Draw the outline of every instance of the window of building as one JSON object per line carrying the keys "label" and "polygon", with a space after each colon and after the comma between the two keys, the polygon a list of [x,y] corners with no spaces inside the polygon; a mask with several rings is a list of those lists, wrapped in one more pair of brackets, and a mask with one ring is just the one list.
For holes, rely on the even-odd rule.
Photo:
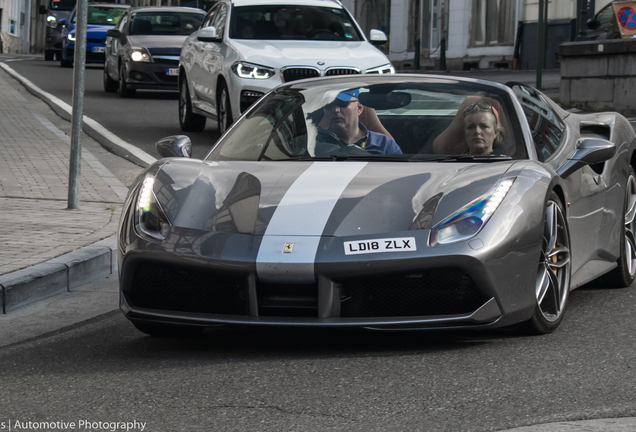
{"label": "window of building", "polygon": [[512,45],[514,42],[514,35],[515,13],[516,4],[514,0],[473,0],[472,5],[471,28],[471,46],[496,45]]}

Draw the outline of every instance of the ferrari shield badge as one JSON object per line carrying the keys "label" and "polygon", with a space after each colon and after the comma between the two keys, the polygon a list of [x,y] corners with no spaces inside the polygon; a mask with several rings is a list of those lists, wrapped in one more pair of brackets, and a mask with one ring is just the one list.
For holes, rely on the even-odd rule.
{"label": "ferrari shield badge", "polygon": [[294,244],[292,243],[285,243],[284,249],[283,252],[286,253],[292,253],[293,248]]}

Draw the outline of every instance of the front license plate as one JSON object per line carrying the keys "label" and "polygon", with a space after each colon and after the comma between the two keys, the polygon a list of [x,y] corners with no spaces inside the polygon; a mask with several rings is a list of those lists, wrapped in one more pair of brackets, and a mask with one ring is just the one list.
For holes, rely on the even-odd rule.
{"label": "front license plate", "polygon": [[387,252],[405,252],[416,251],[416,245],[415,238],[411,237],[406,238],[395,238],[377,239],[363,240],[344,242],[344,247],[345,255],[365,254]]}
{"label": "front license plate", "polygon": [[96,53],[104,53],[105,51],[105,47],[98,46],[94,46],[96,47],[93,47],[93,52]]}
{"label": "front license plate", "polygon": [[166,75],[171,76],[178,76],[178,68],[170,68],[166,69]]}

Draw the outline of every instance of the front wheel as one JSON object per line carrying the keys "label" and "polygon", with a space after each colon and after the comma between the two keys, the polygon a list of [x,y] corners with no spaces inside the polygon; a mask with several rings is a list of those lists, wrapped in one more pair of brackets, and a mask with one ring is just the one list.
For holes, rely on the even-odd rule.
{"label": "front wheel", "polygon": [[73,61],[66,60],[62,57],[60,61],[60,66],[64,68],[69,68],[73,66]]}
{"label": "front wheel", "polygon": [[233,122],[230,98],[229,96],[229,92],[226,85],[222,84],[220,89],[218,98],[217,103],[217,117],[218,129],[220,134],[224,134]]}
{"label": "front wheel", "polygon": [[624,288],[629,286],[634,282],[636,274],[636,242],[635,238],[636,222],[636,175],[633,168],[630,166],[625,191],[624,205],[622,215],[622,230],[620,242],[620,247],[621,255],[617,262],[618,266],[614,270],[607,274],[604,280],[605,284],[614,287]]}
{"label": "front wheel", "polygon": [[135,89],[130,89],[127,85],[125,81],[125,74],[124,67],[122,64],[119,69],[119,77],[118,92],[121,98],[130,98],[134,97],[136,92]]}
{"label": "front wheel", "polygon": [[201,115],[193,113],[191,100],[187,84],[185,77],[181,77],[180,81],[179,92],[180,90],[179,101],[179,119],[181,130],[189,132],[201,132],[205,128],[206,118]]}
{"label": "front wheel", "polygon": [[562,203],[556,193],[550,192],[544,214],[544,228],[542,240],[542,247],[539,262],[535,288],[536,302],[535,311],[533,317],[522,325],[523,330],[532,334],[546,334],[554,331],[562,321],[569,296],[571,264],[570,259],[570,243],[569,232]]}
{"label": "front wheel", "polygon": [[105,92],[112,93],[113,93],[117,92],[118,88],[119,85],[117,81],[112,79],[109,75],[107,66],[105,64],[104,69],[103,80],[103,84]]}
{"label": "front wheel", "polygon": [[53,61],[55,56],[55,52],[51,50],[45,50],[44,54],[46,62],[47,61]]}

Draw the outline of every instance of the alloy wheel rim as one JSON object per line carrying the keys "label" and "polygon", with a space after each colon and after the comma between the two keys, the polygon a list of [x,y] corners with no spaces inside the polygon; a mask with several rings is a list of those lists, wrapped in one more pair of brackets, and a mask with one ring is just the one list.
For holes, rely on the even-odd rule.
{"label": "alloy wheel rim", "polygon": [[220,95],[219,108],[219,112],[220,124],[221,128],[220,132],[223,133],[227,130],[227,102],[226,104],[227,97],[226,90],[224,87]]}
{"label": "alloy wheel rim", "polygon": [[186,100],[186,90],[187,92],[185,85],[182,85],[181,88],[179,103],[179,111],[182,124],[183,123],[185,123],[186,118],[186,113],[185,106],[187,101]]}
{"label": "alloy wheel rim", "polygon": [[626,188],[627,198],[625,213],[625,254],[627,262],[627,269],[631,277],[636,273],[636,246],[635,233],[636,224],[635,220],[636,214],[636,177],[630,176],[628,179]]}
{"label": "alloy wheel rim", "polygon": [[536,283],[536,295],[537,303],[544,318],[550,322],[557,321],[563,312],[569,289],[570,269],[570,248],[565,219],[559,206],[553,201],[549,201],[545,214],[545,225],[542,246],[542,253]]}

